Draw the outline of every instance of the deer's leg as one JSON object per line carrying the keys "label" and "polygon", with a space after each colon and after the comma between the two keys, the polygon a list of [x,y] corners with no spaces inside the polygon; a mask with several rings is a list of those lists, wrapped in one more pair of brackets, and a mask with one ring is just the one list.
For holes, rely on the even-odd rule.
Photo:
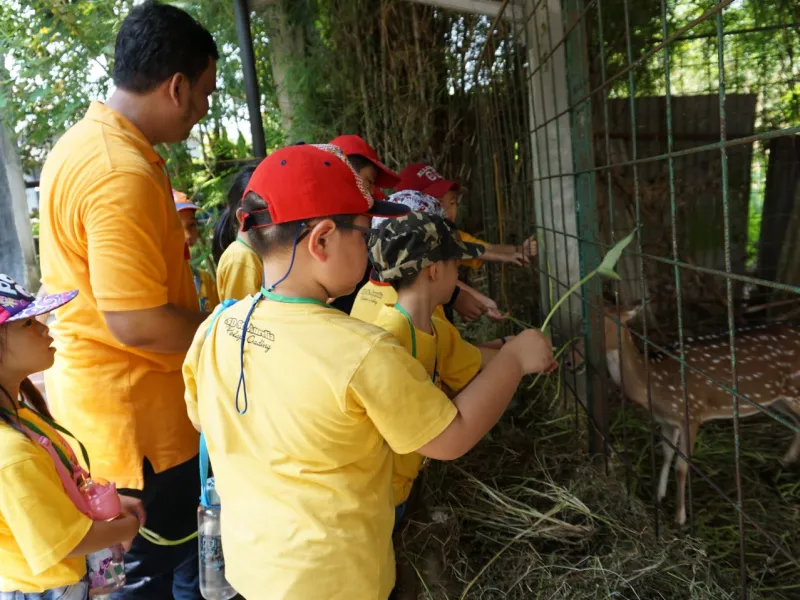
{"label": "deer's leg", "polygon": [[675,454],[675,449],[680,438],[680,428],[668,423],[661,423],[662,443],[662,447],[664,459],[661,469],[658,490],[658,499],[660,503],[666,495],[670,470]]}
{"label": "deer's leg", "polygon": [[[791,420],[796,426],[800,426],[800,417],[797,416],[800,411],[800,402],[792,398],[782,398],[775,403],[773,407]],[[800,456],[800,433],[795,432],[793,441],[789,448],[781,460],[782,465],[790,465],[796,462]]]}
{"label": "deer's leg", "polygon": [[[675,467],[676,471],[677,490],[676,511],[676,522],[680,525],[685,524],[686,518],[686,508],[685,504],[686,494],[686,484],[689,466],[686,460],[683,456],[678,456]],[[682,426],[680,439],[681,443],[681,451],[684,456],[691,458],[698,427],[696,422],[690,423],[688,432],[684,431]]]}

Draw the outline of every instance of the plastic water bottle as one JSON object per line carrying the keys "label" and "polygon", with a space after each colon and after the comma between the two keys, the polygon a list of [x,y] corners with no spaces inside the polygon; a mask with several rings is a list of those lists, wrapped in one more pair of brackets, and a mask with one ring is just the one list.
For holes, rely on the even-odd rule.
{"label": "plastic water bottle", "polygon": [[207,600],[228,600],[236,595],[236,591],[228,582],[225,577],[225,565],[221,537],[219,497],[215,490],[214,477],[209,477],[206,484],[206,491],[210,506],[205,506],[201,503],[198,508],[199,573],[200,594]]}
{"label": "plastic water bottle", "polygon": [[87,568],[90,590],[89,595],[93,597],[110,594],[122,588],[126,580],[124,569],[123,549],[120,545],[116,545],[93,553],[87,556]]}
{"label": "plastic water bottle", "polygon": [[[90,587],[89,596],[94,597],[107,595],[122,588],[127,580],[124,569],[124,553],[121,545],[117,544],[111,547],[93,553],[87,556],[87,573]],[[89,511],[89,516],[94,520],[111,520],[117,517],[121,511],[121,503],[114,484],[98,480],[87,479],[81,485],[81,492],[86,500]]]}

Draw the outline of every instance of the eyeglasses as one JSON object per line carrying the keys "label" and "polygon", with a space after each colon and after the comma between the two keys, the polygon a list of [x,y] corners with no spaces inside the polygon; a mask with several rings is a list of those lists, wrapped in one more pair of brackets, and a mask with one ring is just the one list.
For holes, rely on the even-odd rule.
{"label": "eyeglasses", "polygon": [[[334,217],[332,219],[337,226],[342,229],[360,232],[363,237],[365,243],[368,247],[375,232],[374,229],[359,226],[340,218]],[[304,238],[309,233],[316,223],[302,223],[303,228],[299,234],[297,240],[298,242]]]}
{"label": "eyeglasses", "polygon": [[343,229],[347,229],[359,232],[362,234],[365,244],[369,245],[371,240],[374,233],[374,229],[359,226],[348,222],[335,219],[334,220],[338,227]]}

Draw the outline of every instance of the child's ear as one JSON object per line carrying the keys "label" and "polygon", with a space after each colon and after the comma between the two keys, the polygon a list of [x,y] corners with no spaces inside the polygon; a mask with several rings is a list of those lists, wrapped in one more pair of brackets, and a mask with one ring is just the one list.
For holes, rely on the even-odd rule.
{"label": "child's ear", "polygon": [[308,236],[308,249],[312,257],[321,262],[326,262],[328,258],[327,244],[329,235],[335,231],[337,225],[330,219],[325,219],[313,227]]}
{"label": "child's ear", "polygon": [[427,267],[427,274],[430,281],[435,282],[438,280],[441,275],[440,265],[441,264],[437,262]]}

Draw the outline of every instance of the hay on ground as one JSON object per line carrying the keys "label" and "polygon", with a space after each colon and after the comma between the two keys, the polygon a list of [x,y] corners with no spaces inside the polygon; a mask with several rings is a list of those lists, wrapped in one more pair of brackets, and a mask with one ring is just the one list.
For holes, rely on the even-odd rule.
{"label": "hay on ground", "polygon": [[[534,417],[509,416],[479,446],[461,460],[450,463],[434,463],[425,471],[425,507],[413,512],[397,539],[400,599],[566,599],[575,600],[604,598],[688,600],[738,598],[735,585],[723,578],[703,543],[680,532],[664,531],[660,540],[653,533],[653,509],[626,492],[620,465],[611,463],[609,476],[587,456],[584,436],[574,430],[574,416],[568,415],[548,420],[533,410]],[[525,408],[522,404],[515,411],[519,416]]]}

